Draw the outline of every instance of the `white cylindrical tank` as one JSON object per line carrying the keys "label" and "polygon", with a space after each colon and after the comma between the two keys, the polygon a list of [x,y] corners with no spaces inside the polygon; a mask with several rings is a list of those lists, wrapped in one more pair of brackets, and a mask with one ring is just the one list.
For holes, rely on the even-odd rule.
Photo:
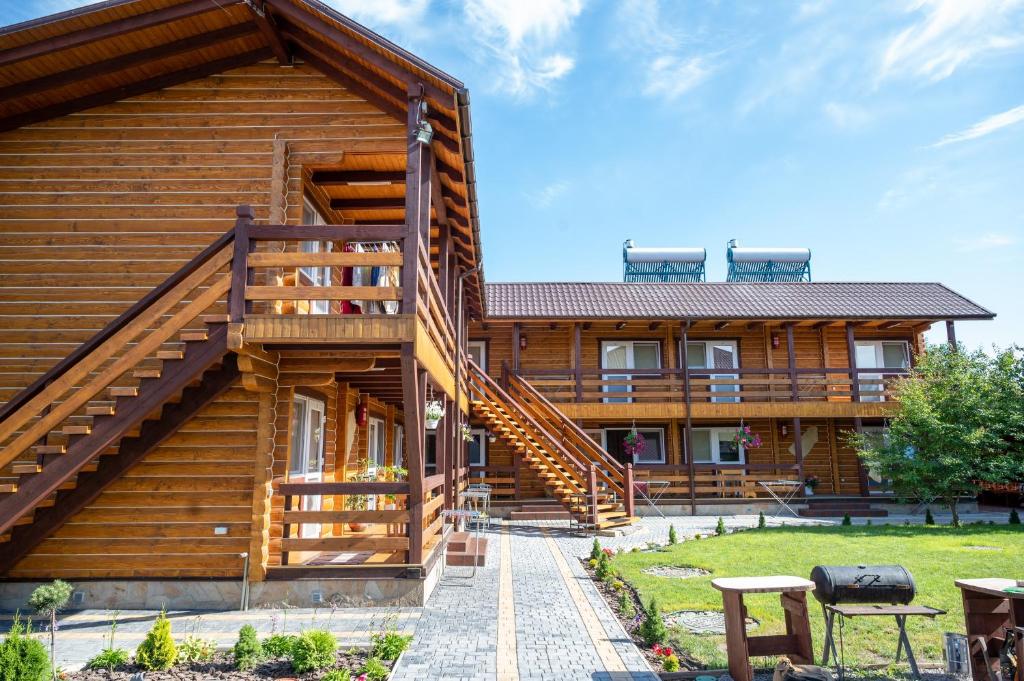
{"label": "white cylindrical tank", "polygon": [[632,247],[626,246],[625,251],[625,260],[630,263],[695,262],[706,262],[706,248],[666,248]]}

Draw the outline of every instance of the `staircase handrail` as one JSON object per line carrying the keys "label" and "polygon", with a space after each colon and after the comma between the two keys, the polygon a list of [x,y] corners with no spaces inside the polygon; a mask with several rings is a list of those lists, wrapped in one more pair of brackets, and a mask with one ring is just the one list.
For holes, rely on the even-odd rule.
{"label": "staircase handrail", "polygon": [[582,444],[583,448],[588,449],[600,459],[609,470],[624,474],[625,466],[615,459],[573,421],[567,417],[521,375],[514,373],[510,377],[515,381],[514,385],[525,390],[531,398],[539,402],[546,412],[561,425],[574,433]]}
{"label": "staircase handrail", "polygon": [[525,410],[510,396],[487,374],[471,359],[467,357],[466,362],[470,369],[470,379],[475,378],[481,382],[486,390],[490,390],[508,404],[517,407],[534,433],[550,443],[564,461],[561,463],[568,463],[581,479],[587,474],[588,468],[580,462],[562,445],[554,438]]}
{"label": "staircase handrail", "polygon": [[[134,367],[151,352],[228,293],[231,285],[231,273],[222,273],[223,268],[230,265],[233,251],[234,229],[226,233],[106,327],[32,385],[21,392],[0,421],[0,443],[14,436],[0,451],[0,466],[6,465],[35,443],[119,377]],[[187,304],[165,321],[160,320],[200,287],[210,282],[206,290],[189,298]],[[102,369],[103,365],[131,342],[141,338],[136,345]],[[53,406],[58,398],[74,388],[74,395]],[[14,435],[36,417],[40,417],[19,434]],[[91,373],[99,371],[97,375],[88,380]]]}
{"label": "staircase handrail", "polygon": [[0,423],[4,422],[10,415],[22,407],[51,383],[59,378],[84,357],[89,354],[135,319],[159,299],[209,260],[234,240],[236,230],[232,229],[226,232],[182,267],[145,295],[128,309],[75,349],[27,387],[20,391],[0,407]]}

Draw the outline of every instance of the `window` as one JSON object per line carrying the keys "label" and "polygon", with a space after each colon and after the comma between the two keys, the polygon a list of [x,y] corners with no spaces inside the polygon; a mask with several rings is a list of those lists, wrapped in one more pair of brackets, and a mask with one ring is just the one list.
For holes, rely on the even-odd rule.
{"label": "window", "polygon": [[623,441],[630,432],[629,428],[619,429],[604,429],[601,441],[605,450],[621,463],[648,464],[665,464],[664,433],[664,428],[637,428],[637,433],[643,436],[645,443],[645,449],[641,454],[632,459],[626,455]]}
{"label": "window", "polygon": [[[327,267],[302,267],[300,271],[300,284],[307,286],[327,287],[331,285],[331,269]],[[306,198],[303,208],[302,224],[313,225],[319,225],[326,224],[323,218]],[[330,251],[332,246],[331,242],[310,241],[302,241],[300,245],[300,251],[304,253],[317,253],[323,250]],[[310,304],[310,312],[314,314],[329,314],[329,300],[312,300]]]}
{"label": "window", "polygon": [[[856,364],[859,369],[889,369],[902,370],[909,367],[909,344],[905,341],[855,341]],[[870,394],[884,392],[884,373],[858,373],[861,401],[870,401],[877,402],[885,400],[885,396],[881,394]]]}
{"label": "window", "polygon": [[404,427],[400,424],[395,424],[393,428],[393,458],[394,466],[399,467],[403,467],[404,459]]}
{"label": "window", "polygon": [[[732,340],[719,341],[688,341],[686,345],[686,364],[688,369],[710,369],[723,370],[739,368],[737,342]],[[739,392],[739,388],[738,384],[718,384],[710,386],[710,392],[723,394],[709,397],[711,402],[740,402],[740,397],[734,394]],[[734,373],[714,373],[708,372],[707,376],[714,380],[736,380],[740,377]]]}
{"label": "window", "polygon": [[294,398],[292,422],[291,456],[289,466],[290,474],[303,476],[308,480],[313,476],[318,476],[323,470],[323,447],[324,405],[323,401],[297,394]]}
{"label": "window", "polygon": [[486,373],[488,370],[487,364],[486,341],[480,340],[470,340],[467,345],[468,349],[467,351],[470,359]]}
{"label": "window", "polygon": [[[603,369],[626,370],[661,369],[660,343],[656,341],[603,341],[601,345],[601,360]],[[627,373],[617,372],[602,375],[603,381],[613,381],[617,384],[603,386],[604,392],[614,393],[633,392],[633,378],[643,377],[643,373]],[[604,402],[632,402],[634,398],[628,397],[605,397]]]}
{"label": "window", "polygon": [[368,421],[368,467],[371,471],[377,468],[385,466],[385,425],[383,420],[371,417]]}
{"label": "window", "polygon": [[473,439],[467,443],[467,449],[469,464],[471,466],[486,466],[486,455],[487,435],[485,429],[473,429],[471,432]]}
{"label": "window", "polygon": [[425,435],[425,467],[436,469],[437,463],[437,459],[436,432],[427,432]]}
{"label": "window", "polygon": [[737,430],[733,428],[693,428],[692,433],[692,442],[693,462],[698,463],[720,463],[724,464],[737,463],[744,463],[744,448],[733,441]]}

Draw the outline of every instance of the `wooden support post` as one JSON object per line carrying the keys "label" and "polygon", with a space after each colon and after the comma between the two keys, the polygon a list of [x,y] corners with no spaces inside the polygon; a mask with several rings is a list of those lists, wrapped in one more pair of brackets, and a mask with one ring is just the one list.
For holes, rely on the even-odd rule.
{"label": "wooden support post", "polygon": [[[284,495],[284,504],[285,518],[287,518],[287,513],[293,509],[293,499],[292,495]],[[282,536],[284,540],[290,539],[290,524],[285,520],[283,524]],[[289,553],[282,549],[281,556],[281,565],[286,567],[289,563]]]}
{"label": "wooden support post", "polygon": [[[406,236],[403,246],[404,252],[402,275],[403,298],[401,313],[406,314],[415,314],[419,283],[418,274],[420,258],[419,249],[421,244],[425,244],[424,231],[429,236],[430,199],[429,194],[429,166],[424,166],[424,146],[417,141],[416,136],[419,120],[421,93],[418,87],[410,86],[408,95],[407,118],[407,160],[404,204],[405,208]],[[421,195],[425,180],[428,192],[426,197]],[[424,224],[424,211],[426,215]]]}
{"label": "wooden support post", "polygon": [[628,462],[625,466],[624,484],[625,498],[625,511],[629,517],[635,516],[634,480],[633,464]]}
{"label": "wooden support post", "polygon": [[854,336],[854,325],[848,321],[845,326],[848,355],[848,362],[850,371],[851,387],[851,401],[855,402],[860,402],[860,388],[858,380],[856,353],[856,346]]}
{"label": "wooden support post", "polygon": [[436,472],[445,476],[445,483],[442,489],[445,499],[444,508],[451,508],[451,501],[450,486],[447,484],[450,478],[454,446],[453,438],[457,432],[456,421],[461,418],[460,413],[446,397],[442,397],[441,401],[444,406],[446,417],[442,419],[435,437]]}
{"label": "wooden support post", "polygon": [[949,319],[945,321],[948,344],[951,350],[956,351],[957,349],[957,343],[954,320]]}
{"label": "wooden support post", "polygon": [[520,371],[520,354],[521,332],[521,324],[518,322],[514,322],[513,327],[513,358],[512,369],[517,375]]}
{"label": "wooden support post", "polygon": [[242,322],[246,308],[245,291],[249,278],[247,259],[250,250],[249,229],[253,222],[254,212],[251,206],[243,204],[236,207],[235,238],[231,275],[231,289],[229,293],[229,309],[230,321],[234,323]]}
{"label": "wooden support post", "polygon": [[409,545],[408,564],[421,565],[423,558],[423,511],[425,467],[425,428],[424,413],[426,397],[426,374],[419,369],[415,356],[413,344],[407,343],[402,346],[401,357],[402,367],[403,397],[409,489],[408,506],[410,515],[408,527]]}
{"label": "wooden support post", "polygon": [[789,375],[791,383],[791,398],[793,402],[797,402],[799,398],[798,376],[796,370],[796,362],[794,342],[794,326],[792,322],[785,325],[786,331]]}
{"label": "wooden support post", "polygon": [[691,322],[687,320],[681,324],[681,334],[683,353],[681,365],[683,374],[684,402],[686,411],[685,416],[685,435],[683,445],[683,452],[688,464],[689,488],[690,495],[691,515],[696,515],[696,506],[695,463],[692,450],[692,419],[691,414],[692,410],[689,371],[688,364],[686,360],[686,351],[688,340],[688,330]]}
{"label": "wooden support post", "polygon": [[798,475],[801,482],[804,478],[803,457],[804,455],[802,442],[801,421],[800,417],[793,417],[794,443],[794,452],[798,469]]}
{"label": "wooden support post", "polygon": [[578,403],[583,401],[583,395],[582,356],[581,327],[580,323],[574,323],[574,347],[573,351],[574,363],[575,398]]}
{"label": "wooden support post", "polygon": [[588,493],[590,504],[591,516],[594,529],[597,532],[599,519],[598,494],[597,472],[595,464],[591,463],[588,472]]}

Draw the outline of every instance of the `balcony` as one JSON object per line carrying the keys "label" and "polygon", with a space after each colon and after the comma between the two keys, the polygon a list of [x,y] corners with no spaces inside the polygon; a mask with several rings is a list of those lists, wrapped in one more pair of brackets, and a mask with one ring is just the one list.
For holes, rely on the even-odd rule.
{"label": "balcony", "polygon": [[688,415],[695,418],[818,416],[822,417],[881,416],[892,410],[894,382],[908,373],[903,369],[856,368],[801,368],[736,368],[724,373],[713,373],[706,369],[649,369],[637,370],[593,369],[522,369],[517,373],[571,418],[630,417],[655,417],[682,418]]}

